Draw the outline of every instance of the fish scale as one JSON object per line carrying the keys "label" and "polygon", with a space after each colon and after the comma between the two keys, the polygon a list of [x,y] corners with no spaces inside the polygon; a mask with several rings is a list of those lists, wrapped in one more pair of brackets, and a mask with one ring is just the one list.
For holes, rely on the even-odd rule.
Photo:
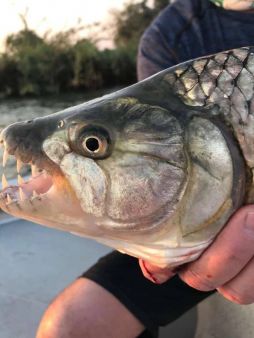
{"label": "fish scale", "polygon": [[254,112],[254,52],[252,46],[244,48],[233,50],[229,53],[222,53],[192,62],[188,62],[172,73],[165,76],[165,80],[169,82],[175,92],[185,104],[191,106],[208,107],[215,104],[220,109],[215,114],[223,114],[225,118],[233,128],[242,150],[248,165],[252,168],[254,167],[254,120],[253,116]]}

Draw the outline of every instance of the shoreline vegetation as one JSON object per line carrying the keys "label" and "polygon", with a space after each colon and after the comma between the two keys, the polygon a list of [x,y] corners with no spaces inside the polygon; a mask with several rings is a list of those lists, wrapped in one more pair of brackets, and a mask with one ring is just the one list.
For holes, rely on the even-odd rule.
{"label": "shoreline vegetation", "polygon": [[[110,28],[114,27],[113,38],[115,48],[100,50],[97,46],[94,38],[78,38],[78,27],[49,35],[39,36],[35,31],[31,30],[25,17],[21,16],[24,26],[22,30],[7,37],[4,52],[0,54],[0,98],[17,97],[35,97],[80,91],[85,92],[105,88],[125,86],[136,82],[136,59],[138,42],[145,29],[162,8],[169,4],[169,0],[154,0],[153,5],[148,7],[148,0],[144,0],[137,2],[128,2],[121,11],[114,11]],[[112,36],[112,29],[107,33]]]}

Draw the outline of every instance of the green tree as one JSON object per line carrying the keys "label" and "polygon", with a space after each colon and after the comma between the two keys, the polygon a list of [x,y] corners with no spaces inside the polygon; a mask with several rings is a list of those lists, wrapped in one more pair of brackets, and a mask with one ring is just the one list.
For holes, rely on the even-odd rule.
{"label": "green tree", "polygon": [[147,0],[142,0],[141,2],[135,3],[131,2],[127,3],[125,7],[122,11],[118,11],[114,12],[115,26],[115,35],[114,40],[117,47],[125,47],[128,45],[137,46],[139,38],[145,29],[149,24],[153,17],[153,11],[147,4]]}
{"label": "green tree", "polygon": [[19,95],[39,95],[58,92],[62,90],[66,90],[70,84],[73,76],[71,60],[70,46],[58,43],[57,37],[51,41],[47,41],[44,39],[37,36],[35,32],[25,29],[16,34],[13,34],[8,37],[6,41],[6,49],[7,53],[13,61],[15,61],[19,76]]}
{"label": "green tree", "polygon": [[29,28],[25,14],[21,16],[24,28],[19,32],[8,36],[6,40],[6,52],[0,55],[0,95],[39,95],[50,94],[72,90],[86,90],[103,87],[127,85],[136,82],[136,54],[139,39],[143,32],[160,10],[168,4],[168,0],[154,0],[153,6],[148,6],[148,0],[142,0],[138,2],[130,2],[126,4],[123,10],[114,12],[115,31],[114,38],[116,47],[111,50],[99,50],[96,44],[95,36],[88,39],[79,38],[79,33],[82,28],[79,24],[75,27],[66,31],[53,34],[49,32],[42,37],[38,36],[34,31]]}
{"label": "green tree", "polygon": [[164,8],[169,5],[170,1],[168,0],[154,0],[153,2],[153,6],[155,14],[156,16],[160,10],[161,11]]}
{"label": "green tree", "polygon": [[15,96],[19,95],[19,86],[21,77],[16,60],[14,58],[9,56],[9,55],[5,53],[1,55],[0,56],[0,95],[4,97],[7,96]]}
{"label": "green tree", "polygon": [[144,31],[159,12],[171,2],[168,0],[154,0],[152,7],[148,6],[148,0],[141,0],[143,1],[135,2],[131,1],[125,5],[124,9],[119,11],[114,11],[115,29],[115,36],[114,40],[117,47],[123,47],[128,45],[132,45],[136,49],[140,38]]}
{"label": "green tree", "polygon": [[95,45],[90,41],[86,39],[82,39],[75,44],[73,48],[74,61],[73,64],[74,75],[73,84],[75,87],[96,88],[101,87],[102,83],[102,77],[100,73],[98,68],[99,56],[99,52]]}
{"label": "green tree", "polygon": [[18,52],[22,49],[22,50],[26,48],[33,48],[43,43],[43,39],[38,36],[34,31],[28,29],[24,29],[19,32],[18,33],[9,35],[6,40],[6,52],[12,54],[14,54]]}

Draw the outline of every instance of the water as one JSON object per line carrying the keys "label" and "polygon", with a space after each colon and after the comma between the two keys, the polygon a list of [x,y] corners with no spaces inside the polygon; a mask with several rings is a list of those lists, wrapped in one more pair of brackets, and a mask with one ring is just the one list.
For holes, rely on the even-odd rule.
{"label": "water", "polygon": [[[0,129],[2,129],[6,126],[12,123],[25,120],[29,120],[37,117],[44,116],[51,114],[71,106],[73,106],[89,100],[96,97],[103,95],[113,90],[102,90],[104,91],[91,92],[88,94],[83,94],[59,95],[59,96],[36,99],[15,99],[1,100],[0,105]],[[16,160],[11,156],[7,163],[6,168],[3,169],[1,164],[0,167],[0,172],[1,178],[3,171],[8,180],[9,179],[13,179],[17,177],[16,164]],[[27,175],[29,172],[29,167],[24,167],[21,175]],[[0,148],[0,163],[2,163],[3,152]]]}
{"label": "water", "polygon": [[11,123],[24,120],[31,119],[41,116],[45,116],[56,112],[71,106],[87,101],[96,97],[101,96],[109,92],[109,90],[103,90],[99,91],[96,91],[85,94],[80,93],[76,94],[62,95],[51,97],[36,99],[16,99],[0,100],[0,129]]}

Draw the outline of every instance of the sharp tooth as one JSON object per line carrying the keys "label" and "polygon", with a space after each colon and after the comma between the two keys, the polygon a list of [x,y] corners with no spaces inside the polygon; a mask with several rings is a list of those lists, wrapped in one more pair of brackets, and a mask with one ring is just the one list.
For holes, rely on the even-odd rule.
{"label": "sharp tooth", "polygon": [[32,197],[35,198],[39,196],[35,190],[34,190],[32,194]]}
{"label": "sharp tooth", "polygon": [[31,165],[31,171],[32,177],[35,177],[37,172],[37,169],[35,165]]}
{"label": "sharp tooth", "polygon": [[7,180],[4,174],[2,174],[2,189],[4,189],[8,187],[9,185]]}
{"label": "sharp tooth", "polygon": [[12,200],[9,194],[7,194],[7,201],[8,203],[12,203]]}
{"label": "sharp tooth", "polygon": [[19,159],[17,159],[17,171],[19,174],[23,165],[22,161]]}
{"label": "sharp tooth", "polygon": [[8,151],[5,149],[4,148],[3,157],[3,166],[4,168],[6,164],[8,159],[9,155]]}
{"label": "sharp tooth", "polygon": [[18,175],[18,185],[21,185],[25,182],[21,175]]}
{"label": "sharp tooth", "polygon": [[19,188],[19,192],[20,200],[22,201],[26,200],[26,196],[22,189],[23,188]]}

